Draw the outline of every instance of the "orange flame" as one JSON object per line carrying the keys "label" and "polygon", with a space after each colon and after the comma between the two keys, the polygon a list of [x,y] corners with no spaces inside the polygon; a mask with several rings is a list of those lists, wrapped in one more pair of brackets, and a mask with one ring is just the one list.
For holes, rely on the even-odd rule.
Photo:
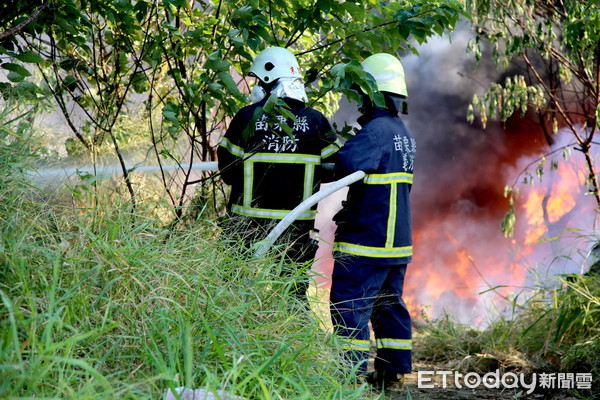
{"label": "orange flame", "polygon": [[581,189],[583,186],[584,178],[580,172],[578,173],[576,166],[571,163],[563,163],[555,170],[551,172],[550,182],[540,187],[533,187],[529,192],[523,206],[527,223],[525,242],[526,245],[532,245],[541,239],[548,231],[548,225],[557,222],[565,215],[571,211],[576,205],[576,196],[581,193]]}

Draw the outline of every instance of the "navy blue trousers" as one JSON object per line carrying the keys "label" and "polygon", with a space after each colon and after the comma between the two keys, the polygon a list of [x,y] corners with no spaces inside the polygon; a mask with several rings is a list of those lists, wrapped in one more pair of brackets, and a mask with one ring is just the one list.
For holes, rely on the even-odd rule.
{"label": "navy blue trousers", "polygon": [[336,334],[342,339],[346,358],[358,366],[358,373],[366,372],[370,346],[370,338],[369,319],[373,328],[377,346],[377,355],[375,359],[375,368],[388,370],[398,373],[410,373],[412,368],[412,338],[410,314],[402,298],[404,282],[407,265],[369,265],[350,258],[336,260],[334,266],[330,299],[331,317]]}

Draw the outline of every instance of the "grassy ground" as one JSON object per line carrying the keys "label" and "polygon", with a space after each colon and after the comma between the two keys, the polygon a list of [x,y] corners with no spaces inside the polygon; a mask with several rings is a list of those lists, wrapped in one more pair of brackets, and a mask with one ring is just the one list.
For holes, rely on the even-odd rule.
{"label": "grassy ground", "polygon": [[242,262],[206,233],[211,229],[201,223],[167,234],[149,221],[128,222],[129,215],[116,212],[104,215],[76,215],[69,210],[63,215],[47,206],[20,201],[17,208],[2,209],[3,224],[0,260],[3,266],[0,279],[1,309],[0,397],[87,398],[158,398],[165,388],[172,385],[226,390],[250,398],[339,398],[343,379],[336,364],[335,346],[298,302],[288,294],[290,283],[278,277],[281,264],[277,258]]}

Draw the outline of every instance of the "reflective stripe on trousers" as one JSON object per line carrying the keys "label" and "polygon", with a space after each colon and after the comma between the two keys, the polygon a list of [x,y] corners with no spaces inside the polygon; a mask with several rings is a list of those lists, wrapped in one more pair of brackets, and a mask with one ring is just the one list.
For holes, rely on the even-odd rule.
{"label": "reflective stripe on trousers", "polygon": [[377,356],[375,360],[375,367],[390,370],[399,373],[411,373],[412,360],[412,339],[410,314],[402,298],[403,286],[407,265],[371,265],[359,262],[351,257],[342,260],[336,260],[332,277],[332,285],[330,299],[331,316],[336,334],[340,337],[343,349],[348,360],[358,364],[358,372],[365,372],[367,366],[370,332],[368,322],[371,321],[377,342]]}

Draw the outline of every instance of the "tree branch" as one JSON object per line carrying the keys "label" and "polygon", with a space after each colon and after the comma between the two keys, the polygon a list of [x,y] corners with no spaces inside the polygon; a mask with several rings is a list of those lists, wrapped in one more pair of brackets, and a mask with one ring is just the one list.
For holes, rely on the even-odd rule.
{"label": "tree branch", "polygon": [[[322,45],[318,46],[312,48],[296,54],[296,56],[300,56],[309,53],[331,46],[338,43],[343,42],[357,35],[355,32],[354,34],[348,35],[343,38],[338,39],[334,41],[326,43]],[[363,33],[375,30],[378,28],[389,25],[394,24],[398,22],[396,19],[392,21],[388,21],[372,27],[362,30]]]}
{"label": "tree branch", "polygon": [[581,148],[579,149],[584,155],[587,164],[589,181],[592,188],[590,192],[594,197],[598,205],[600,206],[600,189],[598,181],[596,177],[594,163],[593,159],[590,153],[590,144],[591,138],[583,138],[578,131],[573,122],[569,117],[567,113],[556,99],[551,90],[542,79],[531,63],[525,52],[522,53],[523,57],[531,71],[535,74],[536,78],[542,84],[556,108],[572,132]]}
{"label": "tree branch", "polygon": [[272,2],[273,1],[269,0],[269,26],[270,24],[272,34],[276,45],[279,46],[280,46],[280,44],[276,34],[276,31],[273,24],[272,9]]}
{"label": "tree branch", "polygon": [[16,35],[20,33],[25,27],[38,18],[43,11],[48,7],[49,3],[44,3],[33,12],[32,15],[25,20],[14,27],[10,29],[0,32],[0,41],[7,39]]}
{"label": "tree branch", "polygon": [[584,140],[579,133],[563,108],[557,100],[551,88],[548,87],[546,83],[539,74],[527,56],[526,52],[522,52],[522,56],[528,67],[533,73],[538,81],[544,88],[544,89],[550,98],[551,102],[555,105],[558,112],[562,116],[576,138],[579,144],[583,144]]}

